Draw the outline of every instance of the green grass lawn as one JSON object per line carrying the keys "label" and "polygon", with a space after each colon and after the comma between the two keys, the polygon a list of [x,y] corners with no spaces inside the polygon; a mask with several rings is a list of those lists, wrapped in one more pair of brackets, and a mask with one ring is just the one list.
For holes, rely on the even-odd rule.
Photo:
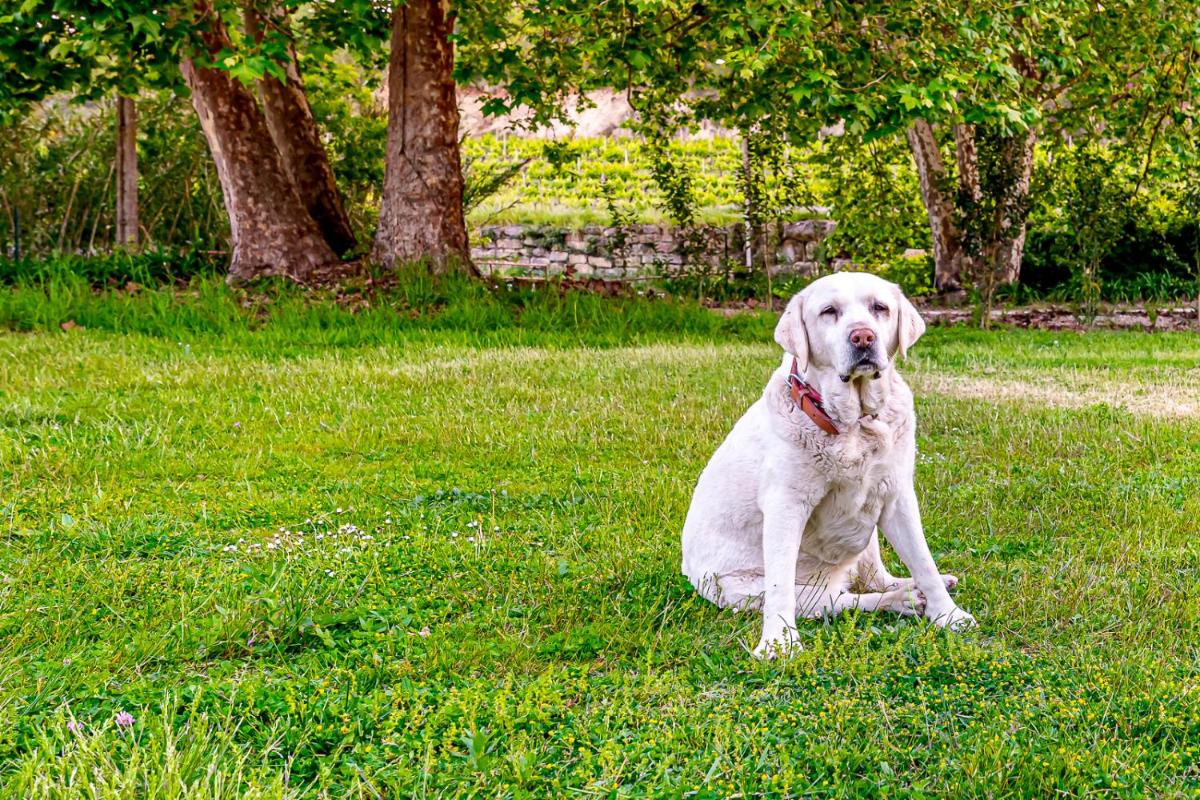
{"label": "green grass lawn", "polygon": [[[786,663],[759,663],[749,655],[760,621],[701,602],[678,573],[679,532],[697,473],[778,361],[766,318],[743,330],[597,336],[572,327],[496,338],[453,327],[391,327],[381,312],[360,321],[387,335],[334,336],[355,324],[327,311],[292,329],[285,319],[225,326],[194,297],[186,314],[148,300],[106,315],[85,297],[46,300],[85,327],[0,334],[0,784],[8,797],[848,797],[1193,796],[1200,790],[1200,548],[1196,526],[1200,477],[1200,341],[1189,335],[930,332],[907,364],[920,416],[918,483],[929,541],[941,568],[962,577],[958,598],[981,622],[977,633],[951,636],[919,621],[850,613],[830,623],[801,623],[805,651]],[[8,299],[2,313],[11,326],[23,301]]]}

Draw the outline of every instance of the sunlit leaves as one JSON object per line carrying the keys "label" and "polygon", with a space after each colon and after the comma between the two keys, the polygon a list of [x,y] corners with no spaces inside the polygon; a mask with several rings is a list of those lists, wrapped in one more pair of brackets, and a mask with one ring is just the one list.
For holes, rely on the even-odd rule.
{"label": "sunlit leaves", "polygon": [[518,0],[509,4],[482,0],[461,7],[458,37],[461,78],[498,87],[489,109],[508,110],[517,98],[535,108],[538,120],[552,118],[574,92],[601,85],[629,88],[638,107],[683,103],[692,114],[742,126],[766,113],[786,122],[792,136],[810,136],[817,128],[842,118],[852,131],[896,132],[918,117],[945,123],[969,121],[1015,132],[1043,122],[1050,111],[1059,125],[1080,125],[1121,110],[1103,108],[1100,99],[1152,95],[1152,81],[1164,75],[1178,76],[1195,55],[1184,57],[1197,27],[1198,9],[1182,0],[1157,0],[1149,3],[1115,0],[1100,7],[1086,0],[1059,0],[1031,5],[989,0],[834,0],[812,5],[769,0],[716,0],[704,3],[644,2],[633,6],[566,0]]}
{"label": "sunlit leaves", "polygon": [[166,7],[148,8],[146,4],[125,0],[106,0],[98,3],[79,0],[25,0],[16,13],[5,16],[0,28],[0,66],[6,78],[0,84],[0,114],[11,113],[25,103],[59,91],[70,91],[80,101],[116,92],[133,93],[143,86],[161,86],[175,81],[177,72],[172,68],[178,47],[187,35],[178,8]]}
{"label": "sunlit leaves", "polygon": [[[0,69],[6,77],[0,84],[0,114],[16,112],[25,104],[64,90],[80,101],[114,93],[135,94],[142,88],[179,87],[178,61],[187,55],[226,69],[248,84],[269,74],[283,79],[295,34],[274,21],[280,6],[268,0],[224,0],[212,4],[230,36],[230,47],[212,57],[193,37],[200,27],[195,6],[186,0],[151,7],[135,0],[25,0],[18,11],[0,18]],[[326,51],[343,43],[368,42],[372,50],[381,51],[377,28],[351,13],[367,13],[352,3],[338,3],[337,17],[345,26],[332,43],[323,13],[329,11],[330,4],[288,2],[296,14],[311,23],[304,46],[313,51]],[[247,34],[244,22],[248,10],[269,21],[255,37]],[[377,17],[381,12],[385,31],[387,10],[367,6]]]}

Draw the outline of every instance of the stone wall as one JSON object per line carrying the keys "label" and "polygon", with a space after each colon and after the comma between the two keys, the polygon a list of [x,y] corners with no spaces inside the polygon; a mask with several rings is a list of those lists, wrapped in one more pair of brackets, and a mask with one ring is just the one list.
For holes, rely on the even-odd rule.
{"label": "stone wall", "polygon": [[[709,272],[744,263],[744,225],[702,227],[687,235],[670,226],[638,225],[619,228],[593,225],[570,231],[548,226],[520,225],[484,226],[473,239],[472,258],[481,272],[541,276],[563,275],[627,280],[674,275],[694,270]],[[815,270],[819,245],[835,227],[832,220],[813,219],[772,224],[754,249],[760,263],[764,238],[770,242],[772,272],[805,274]]]}

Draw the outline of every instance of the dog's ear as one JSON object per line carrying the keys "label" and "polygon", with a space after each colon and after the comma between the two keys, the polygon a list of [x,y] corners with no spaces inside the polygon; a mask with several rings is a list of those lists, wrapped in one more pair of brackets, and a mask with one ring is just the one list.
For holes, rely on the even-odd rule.
{"label": "dog's ear", "polygon": [[897,301],[897,347],[900,358],[905,358],[908,350],[921,336],[925,331],[926,325],[915,307],[904,295],[897,285],[894,289]]}
{"label": "dog's ear", "polygon": [[797,358],[801,372],[806,370],[809,362],[809,345],[807,332],[804,323],[802,305],[802,294],[797,294],[788,303],[784,313],[777,324],[774,335],[777,342],[784,350]]}

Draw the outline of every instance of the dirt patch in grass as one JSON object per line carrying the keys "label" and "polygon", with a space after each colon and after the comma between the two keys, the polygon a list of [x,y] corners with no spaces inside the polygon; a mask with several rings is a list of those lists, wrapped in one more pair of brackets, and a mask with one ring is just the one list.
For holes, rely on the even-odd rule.
{"label": "dirt patch in grass", "polygon": [[1200,417],[1200,376],[1193,372],[1176,374],[1172,380],[1152,383],[1131,381],[1119,382],[1097,377],[1094,384],[1076,382],[1069,386],[1056,382],[1034,378],[1004,379],[948,374],[912,375],[911,380],[918,393],[928,395],[945,395],[961,399],[980,399],[1046,407],[1076,409],[1101,404],[1123,409],[1133,414],[1174,418]]}

